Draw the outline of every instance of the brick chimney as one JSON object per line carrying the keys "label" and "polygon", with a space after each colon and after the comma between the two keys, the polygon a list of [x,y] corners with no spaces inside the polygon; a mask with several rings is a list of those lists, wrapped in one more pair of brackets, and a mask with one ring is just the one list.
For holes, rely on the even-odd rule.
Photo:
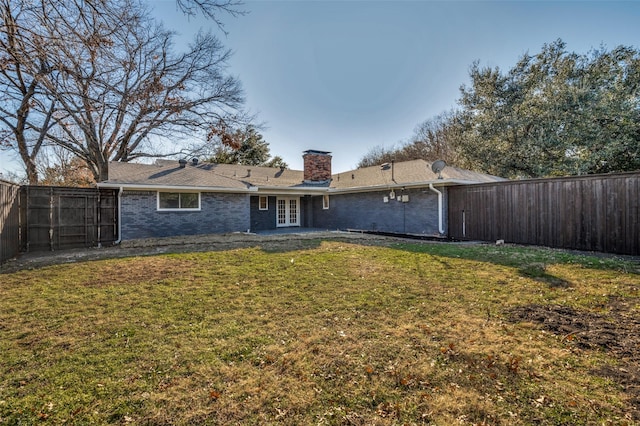
{"label": "brick chimney", "polygon": [[304,181],[317,183],[322,182],[327,182],[331,180],[331,161],[332,157],[330,152],[313,150],[308,150],[303,152],[304,168]]}

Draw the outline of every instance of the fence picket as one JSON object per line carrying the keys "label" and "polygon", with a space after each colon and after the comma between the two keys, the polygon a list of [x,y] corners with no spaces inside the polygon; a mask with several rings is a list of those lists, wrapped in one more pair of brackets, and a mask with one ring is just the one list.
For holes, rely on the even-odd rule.
{"label": "fence picket", "polygon": [[[502,240],[508,242],[562,248],[636,255],[640,255],[640,172],[614,174],[511,181],[449,187],[449,237],[457,239],[491,241]],[[465,222],[464,232],[460,219],[465,211]]]}

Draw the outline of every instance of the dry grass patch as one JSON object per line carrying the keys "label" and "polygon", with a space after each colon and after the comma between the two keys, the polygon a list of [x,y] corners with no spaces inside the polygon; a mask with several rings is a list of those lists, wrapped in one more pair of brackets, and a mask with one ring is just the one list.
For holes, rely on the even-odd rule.
{"label": "dry grass patch", "polygon": [[[116,259],[40,268],[0,275],[0,353],[0,423],[223,424],[583,424],[638,422],[637,376],[614,377],[611,372],[638,366],[637,354],[611,351],[600,343],[585,347],[589,335],[580,330],[562,334],[544,325],[545,317],[513,316],[525,307],[566,307],[578,318],[636,318],[640,283],[636,263],[571,255],[556,251],[505,247],[414,244],[379,247],[318,240],[311,247],[288,251],[268,252],[257,247],[224,251]],[[638,322],[628,321],[625,330],[638,335]],[[625,301],[612,310],[611,301]]]}

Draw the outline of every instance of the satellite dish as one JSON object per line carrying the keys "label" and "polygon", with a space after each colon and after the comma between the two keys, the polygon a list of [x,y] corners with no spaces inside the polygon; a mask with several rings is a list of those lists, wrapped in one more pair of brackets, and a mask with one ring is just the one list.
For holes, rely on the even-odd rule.
{"label": "satellite dish", "polygon": [[431,168],[433,172],[438,174],[438,179],[442,179],[442,175],[441,174],[442,170],[446,167],[446,165],[445,161],[441,160],[437,160],[432,163]]}

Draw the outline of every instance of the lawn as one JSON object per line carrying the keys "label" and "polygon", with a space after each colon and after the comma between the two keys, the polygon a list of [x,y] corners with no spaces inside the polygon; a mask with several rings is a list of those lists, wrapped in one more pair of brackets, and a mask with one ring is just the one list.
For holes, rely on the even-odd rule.
{"label": "lawn", "polygon": [[155,255],[64,264],[0,274],[0,424],[349,424],[358,425],[425,424],[557,425],[604,424],[634,424],[640,421],[640,277],[637,263],[627,260],[574,255],[561,251],[507,246],[406,243],[374,246],[327,240],[309,240],[304,247],[286,250],[251,247],[220,251]]}

